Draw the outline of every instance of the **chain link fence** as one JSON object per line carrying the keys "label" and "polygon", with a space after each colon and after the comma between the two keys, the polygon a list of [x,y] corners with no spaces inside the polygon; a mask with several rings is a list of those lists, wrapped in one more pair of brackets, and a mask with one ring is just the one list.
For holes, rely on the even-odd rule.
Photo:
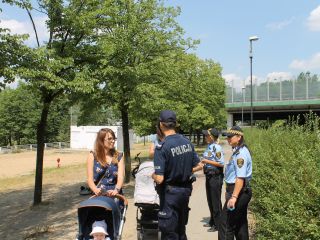
{"label": "chain link fence", "polygon": [[[23,145],[5,146],[0,146],[0,154],[7,153],[16,153],[24,151],[36,151],[37,147],[37,144],[27,144]],[[46,150],[53,149],[61,149],[70,148],[70,143],[68,142],[53,142],[51,143],[45,143],[45,148]]]}

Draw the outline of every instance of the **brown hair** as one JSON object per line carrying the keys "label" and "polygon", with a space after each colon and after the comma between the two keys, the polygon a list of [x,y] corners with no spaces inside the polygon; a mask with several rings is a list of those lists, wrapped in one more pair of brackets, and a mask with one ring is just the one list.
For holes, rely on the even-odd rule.
{"label": "brown hair", "polygon": [[[115,134],[111,129],[107,128],[103,128],[98,131],[95,142],[95,155],[96,159],[101,165],[106,166],[107,164],[106,156],[105,151],[105,147],[104,143],[107,133],[111,134],[112,137],[115,138]],[[116,165],[118,164],[118,158],[119,152],[114,148],[112,149],[110,149],[110,151],[112,158],[112,163]]]}

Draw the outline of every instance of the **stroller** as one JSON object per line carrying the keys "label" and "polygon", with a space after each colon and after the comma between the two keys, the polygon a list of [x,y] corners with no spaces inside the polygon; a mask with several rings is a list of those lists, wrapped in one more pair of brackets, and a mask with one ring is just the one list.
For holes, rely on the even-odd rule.
{"label": "stroller", "polygon": [[114,199],[106,196],[102,196],[92,197],[80,203],[78,210],[79,233],[78,234],[77,240],[89,240],[92,229],[92,225],[94,221],[99,221],[103,220],[107,223],[108,229],[108,233],[111,240],[120,240],[125,220],[126,210],[127,212],[128,203],[127,199],[123,196],[118,194],[114,197],[124,202],[124,208],[122,214],[118,206]]}
{"label": "stroller", "polygon": [[147,232],[157,232],[159,240],[161,238],[161,234],[158,228],[159,197],[155,189],[155,184],[151,176],[154,171],[154,166],[152,161],[146,161],[142,163],[140,162],[139,153],[136,157],[139,163],[137,167],[131,172],[135,180],[134,202],[137,209],[136,215],[137,225],[137,239],[140,240],[147,239]]}

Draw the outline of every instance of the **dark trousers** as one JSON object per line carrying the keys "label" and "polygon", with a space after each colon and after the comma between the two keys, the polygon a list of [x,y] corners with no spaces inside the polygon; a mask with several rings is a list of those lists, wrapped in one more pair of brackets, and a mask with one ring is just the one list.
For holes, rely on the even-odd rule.
{"label": "dark trousers", "polygon": [[223,208],[222,213],[220,220],[221,220],[219,228],[218,237],[219,240],[234,240],[234,236],[238,240],[249,240],[247,213],[248,205],[250,201],[252,196],[252,192],[250,188],[244,188],[239,195],[235,206],[235,210],[231,211],[227,210],[227,203],[231,196],[233,192],[234,187],[229,189],[229,192],[227,187],[226,197],[226,201]]}
{"label": "dark trousers", "polygon": [[221,197],[221,193],[223,181],[223,176],[220,174],[213,175],[211,174],[206,174],[206,189],[207,201],[210,213],[210,217],[209,224],[212,226],[219,226],[219,221],[222,210]]}
{"label": "dark trousers", "polygon": [[176,187],[170,186],[166,186],[164,193],[163,202],[160,204],[161,208],[158,215],[158,222],[159,228],[161,232],[161,240],[187,240],[186,231],[186,226],[188,221],[189,211],[190,210],[188,206],[191,193],[191,188]]}

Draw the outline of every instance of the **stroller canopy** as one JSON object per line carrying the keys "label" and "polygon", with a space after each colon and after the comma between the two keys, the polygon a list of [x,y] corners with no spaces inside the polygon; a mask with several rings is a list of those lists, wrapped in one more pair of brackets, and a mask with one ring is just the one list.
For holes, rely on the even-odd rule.
{"label": "stroller canopy", "polygon": [[94,221],[105,220],[107,224],[108,228],[107,230],[111,239],[117,239],[118,233],[119,235],[119,230],[121,214],[118,206],[114,199],[104,196],[97,196],[99,197],[94,197],[81,202],[78,208],[79,233],[79,240],[85,240],[89,239],[89,235],[92,230],[92,225]]}

